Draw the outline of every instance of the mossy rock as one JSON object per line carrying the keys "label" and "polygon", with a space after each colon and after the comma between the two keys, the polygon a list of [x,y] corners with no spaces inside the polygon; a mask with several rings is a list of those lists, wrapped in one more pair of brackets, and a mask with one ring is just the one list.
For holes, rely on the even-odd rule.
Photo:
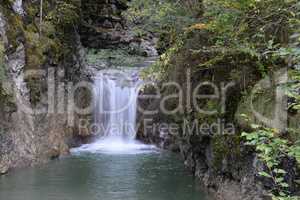
{"label": "mossy rock", "polygon": [[[21,17],[12,13],[5,15],[7,18],[7,22],[8,26],[7,31],[7,38],[11,46],[8,48],[12,49],[16,49],[18,46],[18,42],[19,44],[20,40],[23,40],[24,35],[24,28],[23,24],[22,19]],[[6,11],[9,12],[11,11]]]}
{"label": "mossy rock", "polygon": [[3,117],[10,113],[15,112],[17,111],[17,107],[16,105],[14,96],[12,94],[11,95],[9,90],[3,86],[1,82],[0,87],[0,112],[2,113],[2,117]]}
{"label": "mossy rock", "polygon": [[26,45],[26,69],[40,69],[43,64],[47,61],[48,56],[52,55],[52,59],[57,62],[61,54],[61,49],[58,49],[61,47],[60,42],[54,39],[51,39],[45,35],[39,35],[39,34],[35,29],[31,29],[29,28],[23,33],[25,33]]}
{"label": "mossy rock", "polygon": [[239,125],[243,128],[247,129],[250,128],[251,124],[262,124],[255,117],[251,109],[251,104],[252,104],[254,108],[258,111],[264,116],[271,118],[273,118],[274,114],[275,101],[274,96],[274,92],[270,90],[266,90],[268,91],[263,91],[259,93],[254,94],[252,99],[251,94],[245,94],[245,95],[239,105],[236,113],[235,116]]}
{"label": "mossy rock", "polygon": [[229,160],[230,162],[234,160],[238,162],[239,159],[240,161],[241,155],[241,137],[238,135],[217,135],[212,138],[211,144],[212,152],[212,159],[213,169],[217,171],[222,171],[227,166],[224,166],[224,161]]}

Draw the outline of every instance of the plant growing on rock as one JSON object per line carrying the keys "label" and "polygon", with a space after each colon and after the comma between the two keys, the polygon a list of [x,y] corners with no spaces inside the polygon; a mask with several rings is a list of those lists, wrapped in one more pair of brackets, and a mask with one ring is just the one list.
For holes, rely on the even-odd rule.
{"label": "plant growing on rock", "polygon": [[242,135],[246,140],[246,145],[254,146],[258,154],[258,158],[265,164],[265,170],[259,172],[259,175],[268,179],[272,182],[272,187],[270,190],[273,200],[291,200],[298,198],[291,196],[289,189],[290,186],[287,181],[287,176],[289,176],[285,168],[282,163],[284,159],[293,160],[297,160],[299,166],[300,156],[299,141],[294,144],[286,139],[280,137],[277,130],[263,127],[253,124],[252,127],[256,130],[250,133],[243,132]]}

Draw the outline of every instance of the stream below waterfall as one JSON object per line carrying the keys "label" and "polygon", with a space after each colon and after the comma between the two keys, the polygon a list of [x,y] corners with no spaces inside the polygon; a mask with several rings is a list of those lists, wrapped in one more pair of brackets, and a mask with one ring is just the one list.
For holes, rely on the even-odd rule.
{"label": "stream below waterfall", "polygon": [[18,170],[0,178],[0,199],[7,200],[208,200],[206,194],[198,188],[201,188],[188,171],[184,169],[182,162],[177,155],[166,152],[151,152],[135,154],[109,154],[81,152],[69,157],[54,161],[42,166]]}

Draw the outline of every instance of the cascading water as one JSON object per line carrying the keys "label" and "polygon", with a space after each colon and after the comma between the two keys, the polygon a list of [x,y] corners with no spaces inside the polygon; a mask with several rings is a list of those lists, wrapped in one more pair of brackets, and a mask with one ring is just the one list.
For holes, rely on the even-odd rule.
{"label": "cascading water", "polygon": [[95,108],[94,117],[94,121],[97,125],[97,129],[102,136],[103,137],[114,139],[131,140],[135,138],[136,134],[136,112],[137,108],[138,86],[138,80],[133,78],[134,74],[131,76],[124,76],[124,73],[120,73],[117,71],[112,71],[114,72],[100,73],[97,77],[95,82],[94,95],[95,97],[94,102]]}
{"label": "cascading water", "polygon": [[124,72],[119,70],[110,70],[106,71],[101,71],[95,79],[94,90],[94,127],[96,127],[96,133],[101,136],[98,140],[91,144],[84,145],[72,151],[74,152],[83,151],[109,153],[143,153],[151,151],[155,147],[143,144],[135,140],[136,134],[136,119],[137,107],[138,89],[141,82],[138,77],[138,72],[133,70]]}

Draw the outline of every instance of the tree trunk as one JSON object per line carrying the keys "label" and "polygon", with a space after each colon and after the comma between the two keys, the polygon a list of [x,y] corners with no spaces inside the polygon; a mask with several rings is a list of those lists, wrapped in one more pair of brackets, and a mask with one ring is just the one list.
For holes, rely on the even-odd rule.
{"label": "tree trunk", "polygon": [[40,0],[40,24],[39,29],[40,37],[42,33],[42,29],[43,17],[43,0]]}

